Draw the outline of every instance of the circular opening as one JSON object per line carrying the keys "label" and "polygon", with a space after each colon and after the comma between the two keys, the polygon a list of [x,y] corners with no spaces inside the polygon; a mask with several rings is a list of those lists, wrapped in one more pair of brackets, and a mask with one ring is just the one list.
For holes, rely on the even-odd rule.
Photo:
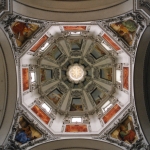
{"label": "circular opening", "polygon": [[80,66],[76,64],[76,65],[70,67],[68,73],[69,73],[69,77],[74,81],[79,81],[83,79],[84,75],[84,71],[83,66]]}

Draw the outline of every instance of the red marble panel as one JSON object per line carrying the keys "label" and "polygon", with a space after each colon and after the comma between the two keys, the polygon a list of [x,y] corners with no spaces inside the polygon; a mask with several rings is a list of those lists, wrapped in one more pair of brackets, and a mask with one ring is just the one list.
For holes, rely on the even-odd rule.
{"label": "red marble panel", "polygon": [[128,90],[129,89],[128,80],[129,72],[129,68],[127,67],[123,67],[123,88],[124,88]]}
{"label": "red marble panel", "polygon": [[28,88],[29,90],[29,69],[27,68],[22,68],[22,73],[23,87],[23,91],[27,90]]}
{"label": "red marble panel", "polygon": [[120,50],[120,47],[114,42],[112,40],[107,34],[104,34],[102,37],[113,47],[116,51]]}
{"label": "red marble panel", "polygon": [[34,105],[31,109],[39,118],[40,116],[40,119],[46,123],[47,125],[48,123],[50,120],[50,118],[36,105]]}
{"label": "red marble panel", "polygon": [[86,30],[86,26],[63,26],[65,31],[85,31]]}
{"label": "red marble panel", "polygon": [[45,41],[49,38],[47,37],[49,36],[45,35],[31,48],[32,49],[29,51],[35,52]]}
{"label": "red marble panel", "polygon": [[104,123],[106,123],[118,112],[121,108],[118,104],[116,104],[103,118]]}
{"label": "red marble panel", "polygon": [[65,132],[88,132],[87,127],[87,125],[66,125]]}

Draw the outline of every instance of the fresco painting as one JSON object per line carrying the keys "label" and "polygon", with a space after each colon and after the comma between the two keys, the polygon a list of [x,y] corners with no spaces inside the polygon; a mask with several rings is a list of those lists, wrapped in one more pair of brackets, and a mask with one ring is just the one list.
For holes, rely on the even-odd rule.
{"label": "fresco painting", "polygon": [[91,53],[90,54],[96,59],[98,59],[103,56],[107,54],[106,53],[100,49],[98,45],[95,45]]}
{"label": "fresco painting", "polygon": [[120,50],[120,48],[110,37],[106,34],[105,33],[102,37],[113,47],[116,51]]}
{"label": "fresco painting", "polygon": [[86,30],[86,26],[63,26],[65,31],[85,31]]}
{"label": "fresco painting", "polygon": [[41,68],[40,72],[41,74],[41,82],[52,79],[52,70],[51,69],[47,69]]}
{"label": "fresco painting", "polygon": [[138,25],[132,20],[130,19],[122,22],[114,23],[109,26],[113,27],[111,28],[116,31],[119,35],[120,36],[126,41],[129,46],[132,46],[133,42],[136,32]]}
{"label": "fresco painting", "polygon": [[63,96],[61,92],[56,88],[56,89],[51,92],[47,95],[50,100],[55,104],[57,104],[60,100],[62,96]]}
{"label": "fresco painting", "polygon": [[22,68],[22,73],[23,87],[23,91],[30,89],[29,88],[29,69],[27,68]]}
{"label": "fresco painting", "polygon": [[24,117],[20,117],[19,120],[19,126],[16,132],[15,138],[16,139],[14,140],[20,144],[24,144],[35,139],[37,139],[41,137],[42,136],[41,133],[40,133],[27,121]]}
{"label": "fresco painting", "polygon": [[11,28],[13,32],[16,42],[17,46],[20,47],[21,47],[26,40],[29,39],[32,34],[36,32],[39,27],[39,26],[35,24],[28,23],[16,21],[11,25]]}
{"label": "fresco painting", "polygon": [[136,133],[134,129],[132,118],[131,116],[130,116],[118,126],[117,129],[116,129],[112,132],[111,137],[115,138],[116,139],[120,139],[118,140],[123,141],[129,144],[132,144],[138,139]]}
{"label": "fresco painting", "polygon": [[71,45],[71,50],[81,50],[82,44],[83,43],[83,39],[70,39],[69,41]]}
{"label": "fresco painting", "polygon": [[70,107],[70,111],[83,111],[82,101],[81,98],[72,98],[72,102]]}
{"label": "fresco painting", "polygon": [[128,81],[129,77],[128,79],[129,75],[129,68],[127,67],[123,67],[123,88],[127,89],[128,90],[129,89],[129,85]]}
{"label": "fresco painting", "polygon": [[51,50],[47,55],[49,57],[54,60],[57,60],[62,54],[62,53],[56,45],[54,46],[53,46]]}
{"label": "fresco painting", "polygon": [[49,36],[45,35],[31,48],[32,49],[29,51],[35,52],[45,41],[49,38],[47,37]]}
{"label": "fresco painting", "polygon": [[112,68],[104,68],[100,69],[100,78],[110,81],[112,81]]}
{"label": "fresco painting", "polygon": [[49,117],[36,105],[34,105],[31,109],[41,120],[47,124],[49,123],[50,119],[50,117]]}
{"label": "fresco painting", "polygon": [[105,123],[106,123],[118,112],[121,108],[117,103],[106,115],[102,118],[104,122]]}
{"label": "fresco painting", "polygon": [[102,91],[100,89],[96,88],[91,94],[91,95],[93,99],[96,104],[97,106],[104,97],[105,99],[106,94]]}
{"label": "fresco painting", "polygon": [[65,132],[88,132],[87,127],[87,125],[66,125]]}

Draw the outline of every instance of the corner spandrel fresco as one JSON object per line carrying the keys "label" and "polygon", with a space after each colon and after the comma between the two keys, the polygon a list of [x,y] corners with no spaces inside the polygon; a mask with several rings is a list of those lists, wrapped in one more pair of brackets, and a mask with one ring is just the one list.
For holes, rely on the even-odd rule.
{"label": "corner spandrel fresco", "polygon": [[42,136],[41,133],[38,133],[40,132],[36,130],[24,117],[20,117],[19,120],[19,126],[16,132],[15,138],[16,139],[14,140],[20,144],[24,144],[30,141],[40,138]]}
{"label": "corner spandrel fresco", "polygon": [[116,31],[118,34],[120,36],[124,39],[129,46],[132,46],[136,31],[138,27],[137,24],[132,20],[130,19],[125,21],[114,23],[110,25],[112,29]]}
{"label": "corner spandrel fresco", "polygon": [[16,21],[12,23],[11,28],[13,32],[16,42],[17,46],[20,47],[23,45],[26,40],[30,38],[30,37],[39,27],[38,25],[29,23],[22,22],[18,21]]}
{"label": "corner spandrel fresco", "polygon": [[133,144],[138,138],[135,131],[133,124],[132,117],[130,116],[122,122],[113,132],[111,135],[112,137],[121,140],[119,141],[123,141],[129,144]]}

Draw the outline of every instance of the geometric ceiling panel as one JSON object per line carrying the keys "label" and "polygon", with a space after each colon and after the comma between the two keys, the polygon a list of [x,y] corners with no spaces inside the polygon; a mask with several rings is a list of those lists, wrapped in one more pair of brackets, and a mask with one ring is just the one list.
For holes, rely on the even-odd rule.
{"label": "geometric ceiling panel", "polygon": [[[85,23],[83,27],[76,24],[67,26],[68,25],[52,25],[31,48],[26,51],[20,58],[19,70],[20,74],[21,97],[21,103],[39,124],[48,131],[48,133],[57,136],[57,134],[61,134],[62,138],[65,136],[74,137],[74,134],[80,134],[81,137],[86,135],[87,137],[96,136],[103,138],[105,132],[109,132],[109,138],[115,140],[114,132],[118,132],[119,142],[125,141],[124,147],[132,147],[132,143],[136,143],[140,139],[139,135],[135,129],[136,124],[133,113],[129,114],[125,112],[126,108],[131,109],[133,106],[133,101],[132,78],[133,70],[132,55],[119,42],[103,29],[103,27],[99,24],[93,26]],[[135,42],[135,35],[137,31],[137,24],[131,18],[124,21],[110,23],[109,28],[116,31],[116,35],[121,37],[123,42],[128,47],[132,47]],[[117,128],[114,123],[117,119],[121,120],[122,125]],[[124,132],[128,132],[128,136],[124,137]],[[90,30],[94,30],[94,35]],[[131,140],[127,138],[131,136]]]}
{"label": "geometric ceiling panel", "polygon": [[62,22],[50,22],[33,19],[16,15],[6,17],[3,21],[3,27],[10,39],[13,49],[17,58],[18,92],[18,99],[12,131],[8,137],[13,140],[6,145],[8,149],[10,145],[16,149],[29,149],[39,144],[59,139],[66,139],[79,137],[85,139],[95,139],[101,141],[105,140],[106,142],[111,143],[123,149],[136,149],[147,148],[147,142],[142,132],[138,122],[134,99],[133,79],[135,55],[140,38],[146,26],[146,21],[141,14],[141,20],[132,12],[116,17],[99,21],[91,22],[74,22],[70,23]]}

